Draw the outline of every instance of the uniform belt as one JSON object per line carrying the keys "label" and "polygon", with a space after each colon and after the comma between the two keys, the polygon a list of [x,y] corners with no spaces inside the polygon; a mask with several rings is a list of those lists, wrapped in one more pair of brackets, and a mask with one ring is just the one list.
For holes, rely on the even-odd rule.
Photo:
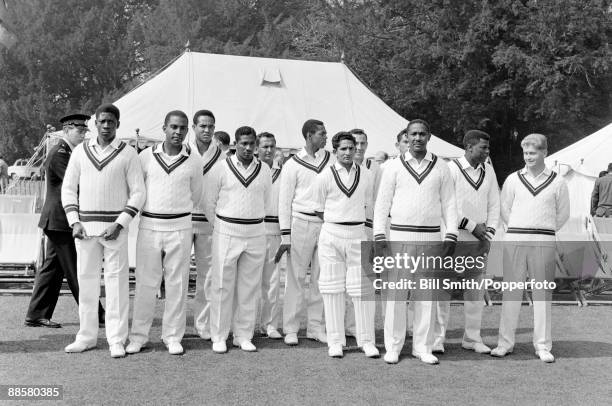
{"label": "uniform belt", "polygon": [[267,216],[264,218],[264,222],[267,223],[279,223],[279,218],[274,216]]}
{"label": "uniform belt", "polygon": [[316,214],[315,213],[311,213],[303,212],[299,211],[301,212],[297,212],[299,213],[307,216],[311,216],[316,217]]}
{"label": "uniform belt", "polygon": [[332,222],[332,224],[344,225],[349,226],[355,226],[362,225],[365,223],[363,222]]}
{"label": "uniform belt", "polygon": [[227,222],[237,224],[259,224],[263,222],[264,220],[263,218],[251,219],[244,219],[227,217],[216,214],[216,217],[221,220]]}

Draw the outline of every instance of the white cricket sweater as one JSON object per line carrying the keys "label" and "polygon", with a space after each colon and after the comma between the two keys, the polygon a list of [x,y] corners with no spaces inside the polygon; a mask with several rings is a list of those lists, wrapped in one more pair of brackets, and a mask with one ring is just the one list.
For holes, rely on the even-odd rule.
{"label": "white cricket sweater", "polygon": [[372,182],[369,171],[365,170],[359,165],[353,164],[349,172],[337,162],[316,176],[313,192],[314,196],[313,211],[323,213],[325,229],[340,238],[355,239],[363,239],[365,230],[366,214],[372,204]]}
{"label": "white cricket sweater", "polygon": [[[201,168],[200,173],[203,186],[203,192],[206,193],[206,185],[210,177],[211,170],[216,164],[225,160],[226,158],[226,154],[212,141],[207,151],[202,154],[198,150],[196,142],[192,140],[189,143],[191,150],[200,161]],[[213,222],[209,222],[205,214],[205,200],[203,196],[199,203],[194,206],[192,217],[192,224],[194,233],[201,234],[212,234]]]}
{"label": "white cricket sweater", "polygon": [[489,163],[480,164],[474,169],[464,157],[448,162],[451,176],[454,182],[459,224],[459,241],[476,241],[477,239],[472,233],[477,224],[485,223],[488,237],[492,240],[499,222],[500,214],[500,192],[494,169]]}
{"label": "white cricket sweater", "polygon": [[506,241],[554,241],[556,232],[562,227],[569,218],[570,206],[568,187],[565,181],[558,174],[547,168],[535,178],[524,168],[509,175],[504,184],[501,196],[501,212],[502,218],[507,225],[506,236]]}
{"label": "white cricket sweater", "polygon": [[93,137],[75,147],[68,164],[62,186],[61,199],[63,203],[68,222],[71,226],[77,222],[82,223],[88,236],[96,236],[101,234],[114,222],[119,223],[124,229],[128,227],[129,223],[142,207],[145,199],[145,190],[141,166],[135,149],[116,138],[105,149],[101,148],[97,141],[97,137]]}
{"label": "white cricket sweater", "polygon": [[407,241],[430,241],[433,235],[439,235],[442,219],[446,227],[445,240],[456,241],[458,232],[457,212],[454,187],[448,166],[444,161],[429,151],[420,164],[408,152],[403,156],[388,163],[383,172],[375,205],[373,230],[375,240],[384,240],[387,217],[391,214],[391,230],[403,232]]}
{"label": "white cricket sweater", "polygon": [[146,149],[139,154],[146,188],[146,199],[141,214],[139,228],[158,231],[174,231],[192,228],[191,215],[194,205],[200,202],[202,195],[202,179],[200,161],[189,147],[184,144],[179,154],[172,156],[167,155],[163,149],[163,143]]}
{"label": "white cricket sweater", "polygon": [[312,189],[316,176],[336,160],[329,151],[322,150],[316,151],[314,160],[303,147],[295,156],[284,164],[280,181],[279,206],[279,223],[281,232],[282,244],[291,244],[291,224],[292,216],[310,221],[317,222],[321,221],[312,211],[313,192]]}
{"label": "white cricket sweater", "polygon": [[214,230],[222,234],[240,237],[253,237],[265,235],[264,219],[267,208],[271,203],[271,190],[272,178],[269,167],[254,157],[248,168],[244,168],[235,155],[216,165],[213,167],[210,180],[207,184],[207,189],[205,193],[206,207],[206,214],[208,218],[215,218],[214,225]]}
{"label": "white cricket sweater", "polygon": [[264,219],[266,235],[280,235],[280,230],[278,214],[279,201],[280,183],[281,168],[274,162],[270,172],[272,179],[270,198],[270,203],[266,208],[266,214]]}

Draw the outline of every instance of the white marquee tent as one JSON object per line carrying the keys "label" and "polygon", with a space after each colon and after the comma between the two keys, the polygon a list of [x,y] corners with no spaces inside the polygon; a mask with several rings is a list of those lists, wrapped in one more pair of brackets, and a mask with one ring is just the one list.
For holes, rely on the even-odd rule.
{"label": "white marquee tent", "polygon": [[594,183],[600,171],[606,170],[608,165],[612,160],[612,124],[609,125],[590,135],[547,157],[546,162],[549,167],[557,167],[557,171],[563,175],[568,184],[570,196],[570,220],[564,229],[573,232],[577,232],[576,228],[583,226],[585,217],[590,214],[590,200]]}
{"label": "white marquee tent", "polygon": [[[390,108],[366,86],[343,63],[305,61],[186,52],[150,79],[114,102],[121,111],[121,123],[117,137],[124,139],[134,139],[137,127],[141,137],[161,140],[163,120],[167,112],[175,109],[184,110],[190,118],[198,109],[209,109],[216,115],[216,130],[223,130],[232,135],[238,126],[249,125],[259,132],[267,131],[276,135],[278,146],[285,148],[300,148],[303,144],[301,129],[303,122],[310,118],[320,119],[325,123],[329,138],[338,131],[356,128],[364,129],[369,137],[368,156],[380,150],[395,154],[395,139],[398,132],[407,125],[407,121]],[[440,156],[449,158],[462,156],[463,150],[432,135],[429,149]],[[94,120],[89,120],[89,126],[94,131]]]}

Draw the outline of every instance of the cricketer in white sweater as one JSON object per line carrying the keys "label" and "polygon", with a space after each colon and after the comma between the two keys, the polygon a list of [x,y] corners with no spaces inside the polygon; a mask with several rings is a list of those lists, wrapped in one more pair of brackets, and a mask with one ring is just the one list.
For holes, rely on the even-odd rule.
{"label": "cricketer in white sweater", "polygon": [[[313,197],[313,185],[317,175],[328,168],[335,160],[330,152],[322,149],[317,150],[312,157],[303,147],[295,156],[284,164],[280,181],[279,206],[279,220],[282,244],[291,244],[291,251],[287,259],[288,265],[283,308],[283,330],[285,334],[291,334],[290,338],[296,342],[290,341],[290,345],[297,344],[297,333],[300,327],[298,316],[305,306],[307,307],[307,336],[314,337],[323,336],[323,302],[318,288],[319,268],[318,257],[316,253],[318,239],[322,222],[315,214],[312,207]],[[306,306],[305,295],[307,268],[310,268],[309,294],[310,302]]]}
{"label": "cricketer in white sweater", "polygon": [[234,337],[234,344],[241,346],[252,339],[255,326],[257,311],[261,289],[261,279],[266,253],[266,244],[264,220],[267,208],[270,204],[272,179],[269,167],[254,157],[246,168],[235,155],[214,167],[206,192],[206,214],[209,219],[214,218],[210,296],[210,322],[213,350],[226,340],[231,327]]}
{"label": "cricketer in white sweater", "polygon": [[[154,317],[156,295],[164,275],[166,295],[162,325],[162,339],[168,346],[171,342],[180,343],[184,334],[186,322],[186,303],[189,280],[189,261],[191,250],[192,232],[191,215],[193,207],[200,201],[202,194],[201,169],[199,160],[188,146],[183,145],[179,153],[175,155],[168,155],[164,150],[164,142],[147,149],[139,155],[147,191],[147,198],[141,214],[137,244],[136,279],[136,290],[128,351],[137,350],[148,341],[150,328]],[[173,116],[170,120],[182,118]]]}
{"label": "cricketer in white sweater", "polygon": [[[73,226],[79,221],[85,230],[86,238],[76,240],[78,281],[80,286],[79,299],[79,310],[80,328],[74,343],[65,348],[67,352],[79,352],[96,345],[98,333],[98,303],[100,292],[100,276],[103,265],[106,297],[106,334],[112,356],[124,356],[123,345],[127,338],[128,326],[129,295],[128,229],[129,223],[142,207],[145,199],[145,190],[141,167],[135,150],[116,138],[103,149],[95,136],[75,147],[67,167],[62,188],[62,200],[69,224]],[[104,112],[98,117],[103,124],[98,124],[99,128],[112,131],[118,123],[113,114]],[[114,223],[118,223],[122,227],[117,238],[110,240],[100,235]]]}

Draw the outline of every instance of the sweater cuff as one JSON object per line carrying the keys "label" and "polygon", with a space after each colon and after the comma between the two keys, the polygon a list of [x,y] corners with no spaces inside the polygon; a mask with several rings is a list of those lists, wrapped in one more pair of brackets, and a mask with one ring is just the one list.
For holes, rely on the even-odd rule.
{"label": "sweater cuff", "polygon": [[65,210],[67,220],[69,225],[71,226],[75,223],[79,222],[78,205],[76,204],[68,204],[64,206],[63,205],[64,212]]}
{"label": "sweater cuff", "polygon": [[119,224],[125,229],[129,228],[129,224],[133,218],[132,216],[124,211],[117,217],[118,218],[114,221]]}
{"label": "sweater cuff", "polygon": [[446,233],[445,238],[444,236],[444,241],[457,242],[457,238],[458,238],[457,234],[451,233]]}
{"label": "sweater cuff", "polygon": [[281,236],[281,244],[291,244],[291,230],[289,229],[282,229],[280,230]]}
{"label": "sweater cuff", "polygon": [[473,232],[477,224],[477,223],[471,220],[466,217],[463,217],[463,218],[459,224],[459,229],[464,229],[470,232],[471,233]]}
{"label": "sweater cuff", "polygon": [[386,239],[386,238],[385,234],[377,234],[375,235],[374,236],[374,241],[385,241]]}
{"label": "sweater cuff", "polygon": [[72,212],[68,212],[67,211],[66,216],[68,223],[71,227],[76,223],[80,221],[79,217],[78,212],[74,211]]}
{"label": "sweater cuff", "polygon": [[373,228],[373,221],[370,219],[366,219],[365,223],[365,227],[369,228]]}

